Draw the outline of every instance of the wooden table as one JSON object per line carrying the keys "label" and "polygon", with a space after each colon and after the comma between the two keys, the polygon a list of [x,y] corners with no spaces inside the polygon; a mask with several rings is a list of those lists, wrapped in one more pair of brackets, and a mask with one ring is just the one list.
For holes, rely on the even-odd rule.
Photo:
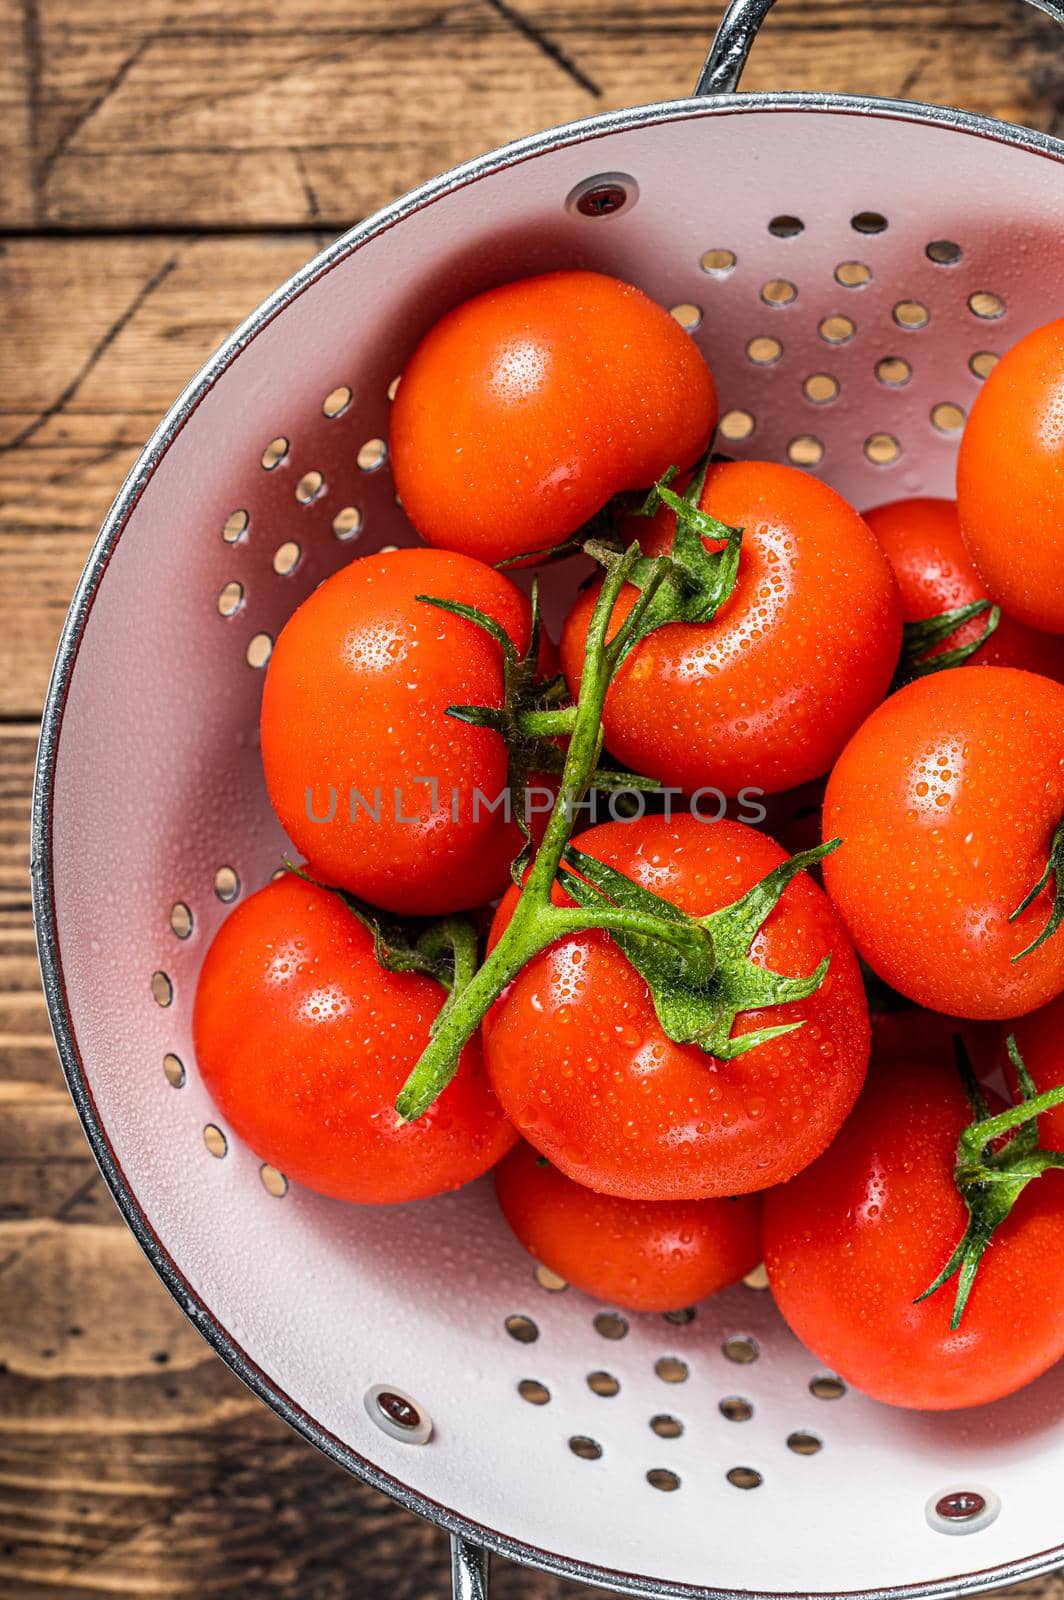
{"label": "wooden table", "polygon": [[[100,519],[151,425],[206,355],[259,299],[335,233],[422,178],[514,136],[587,113],[688,91],[718,9],[682,0],[242,0],[7,0],[0,70],[0,297],[4,333],[0,373],[0,1294],[0,1591],[7,1600],[224,1595],[291,1600],[433,1600],[448,1594],[443,1536],[339,1472],[250,1397],[176,1310],[123,1226],[97,1175],[60,1078],[39,989],[30,923],[26,830],[38,714],[62,617]],[[751,58],[748,88],[843,88],[961,104],[1057,131],[1064,129],[1064,52],[1053,24],[1018,0],[783,0]],[[499,1563],[495,1583],[499,1599],[591,1594]],[[1064,1594],[1056,1576],[1024,1586],[1024,1594]]]}

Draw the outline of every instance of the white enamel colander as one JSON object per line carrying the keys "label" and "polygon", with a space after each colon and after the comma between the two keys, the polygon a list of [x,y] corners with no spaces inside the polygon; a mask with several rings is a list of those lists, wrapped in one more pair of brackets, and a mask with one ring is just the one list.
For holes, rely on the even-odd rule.
{"label": "white enamel colander", "polygon": [[[321,579],[355,555],[413,539],[396,501],[386,458],[390,385],[421,334],[453,304],[492,285],[545,269],[584,266],[629,278],[674,311],[713,360],[729,453],[789,460],[822,474],[861,508],[906,494],[951,492],[958,428],[996,354],[1063,308],[1064,142],[1005,123],[927,105],[822,94],[735,94],[739,72],[771,0],[733,0],[693,98],[591,118],[515,143],[424,186],[343,236],[268,299],[197,375],[153,436],[107,518],[68,616],[45,712],[33,818],[33,881],[41,964],[59,1051],[92,1147],[125,1218],[168,1287],[221,1356],[281,1416],[350,1471],[452,1531],[456,1594],[484,1596],[489,1550],[618,1591],[648,1595],[929,1595],[987,1588],[1064,1563],[1064,1366],[1014,1398],[972,1413],[921,1415],[888,1409],[845,1390],[784,1329],[766,1292],[744,1285],[677,1316],[624,1316],[535,1270],[498,1215],[489,1182],[435,1201],[394,1208],[352,1208],[289,1186],[225,1129],[200,1083],[190,1041],[193,993],[201,957],[232,900],[267,881],[286,845],[265,795],[256,737],[263,667],[278,629]],[[555,624],[574,585],[570,563],[548,581]],[[1061,0],[1033,0],[1060,21]]]}

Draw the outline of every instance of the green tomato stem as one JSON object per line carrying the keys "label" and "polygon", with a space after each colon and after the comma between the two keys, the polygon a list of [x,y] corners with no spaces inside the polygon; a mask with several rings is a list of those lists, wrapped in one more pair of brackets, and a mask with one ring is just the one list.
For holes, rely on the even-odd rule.
{"label": "green tomato stem", "polygon": [[1041,876],[1009,918],[1010,924],[1019,918],[1047,888],[1050,878],[1054,877],[1054,894],[1049,916],[1041,932],[1025,949],[1011,959],[1015,963],[1029,955],[1054,935],[1064,920],[1064,819],[1055,830],[1051,843],[1045,868]]}
{"label": "green tomato stem", "polygon": [[696,924],[605,905],[590,911],[553,905],[552,890],[573,828],[576,805],[587,791],[602,746],[601,717],[607,689],[623,647],[629,624],[638,607],[647,605],[669,568],[667,558],[645,584],[641,598],[608,647],[606,639],[614,606],[641,552],[635,544],[610,566],[596,601],[587,638],[584,668],[557,799],[513,915],[485,963],[463,984],[457,980],[458,952],[455,948],[456,981],[450,998],[436,1018],[429,1043],[400,1092],[395,1109],[404,1120],[413,1121],[423,1114],[454,1077],[462,1050],[488,1010],[527,962],[555,939],[590,928],[624,929],[672,944],[700,971],[712,973],[712,937]]}
{"label": "green tomato stem", "polygon": [[556,709],[542,710],[531,710],[520,713],[516,719],[516,725],[520,733],[527,738],[557,737],[571,734],[576,722],[577,710],[576,706],[567,706]]}

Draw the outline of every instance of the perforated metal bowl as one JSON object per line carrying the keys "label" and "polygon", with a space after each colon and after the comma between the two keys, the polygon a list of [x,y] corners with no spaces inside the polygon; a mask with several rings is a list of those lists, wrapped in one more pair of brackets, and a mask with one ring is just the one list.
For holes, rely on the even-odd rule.
{"label": "perforated metal bowl", "polygon": [[[1011,1400],[969,1415],[905,1415],[844,1392],[786,1332],[763,1291],[740,1286],[684,1320],[620,1314],[534,1273],[482,1185],[434,1202],[390,1209],[344,1207],[288,1186],[221,1126],[197,1076],[189,1026],[198,964],[231,899],[268,879],[285,845],[264,793],[256,739],[262,667],[279,627],[319,580],[357,553],[411,540],[385,461],[390,385],[419,336],[446,308],[487,286],[538,270],[584,264],[633,280],[682,317],[714,362],[732,452],[792,460],[822,474],[862,507],[904,494],[950,492],[958,427],[995,355],[1060,308],[1064,143],[1008,124],[923,105],[823,95],[734,95],[747,48],[771,0],[735,0],[693,98],[590,119],[514,144],[427,185],[344,236],[268,299],[202,370],[155,433],[106,521],[67,619],[45,715],[32,824],[35,913],[52,1021],[73,1097],[118,1205],[163,1279],[221,1356],[280,1414],[339,1463],[455,1533],[457,1592],[482,1593],[485,1548],[622,1591],[673,1595],[928,1594],[990,1587],[1064,1561],[1064,1368]],[[551,577],[556,615],[572,585],[563,568]]]}

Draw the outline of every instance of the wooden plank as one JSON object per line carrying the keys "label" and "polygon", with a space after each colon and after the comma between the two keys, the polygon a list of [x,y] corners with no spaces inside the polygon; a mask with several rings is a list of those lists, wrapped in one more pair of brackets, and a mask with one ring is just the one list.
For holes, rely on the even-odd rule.
{"label": "wooden plank", "polygon": [[[598,110],[685,94],[696,74],[716,17],[693,0],[662,6],[655,0],[460,0],[446,8],[421,0],[315,0],[294,12],[283,0],[226,6],[207,0],[176,7],[150,0],[129,12],[108,0],[29,0],[38,70],[11,68],[0,92],[13,113],[0,127],[12,147],[8,226],[67,228],[345,226],[411,186],[460,160],[530,131]],[[873,8],[854,0],[791,0],[768,22],[749,66],[748,88],[838,88],[956,102],[1053,128],[1062,114],[1064,80],[1054,26],[1017,0],[904,0]],[[34,130],[32,173],[25,166],[26,123]]]}
{"label": "wooden plank", "polygon": [[38,41],[30,7],[18,5],[17,0],[0,0],[0,26],[3,38],[3,49],[0,53],[0,128],[4,129],[0,148],[0,220],[10,227],[33,217],[35,211],[32,146],[34,110],[37,94],[39,59]]}
{"label": "wooden plank", "polygon": [[314,236],[207,238],[10,239],[0,249],[0,319],[8,332],[0,348],[0,610],[0,717],[29,717],[38,714],[67,605],[102,518],[146,436],[195,370],[248,311],[315,251]]}
{"label": "wooden plank", "polygon": [[16,723],[0,727],[0,913],[27,910],[29,905],[29,809],[38,730],[34,723]]}

